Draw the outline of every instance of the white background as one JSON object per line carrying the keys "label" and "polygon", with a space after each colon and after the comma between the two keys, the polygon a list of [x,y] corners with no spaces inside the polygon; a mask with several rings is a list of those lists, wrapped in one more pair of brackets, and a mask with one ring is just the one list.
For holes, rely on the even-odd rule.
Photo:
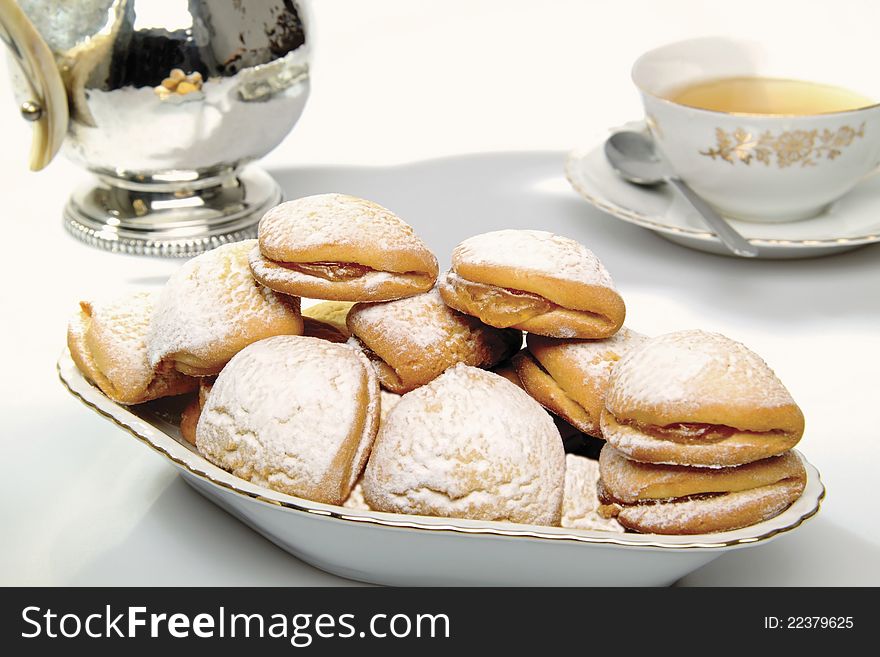
{"label": "white background", "polygon": [[[804,40],[833,52],[834,39],[863,40],[866,58],[846,63],[876,77],[875,30],[880,21],[880,5],[870,2],[588,2],[320,0],[313,5],[313,94],[300,124],[263,164],[298,190],[350,179],[355,193],[392,198],[394,185],[416,185],[406,196],[412,222],[446,262],[449,247],[466,234],[480,231],[480,213],[538,210],[513,217],[518,225],[545,226],[557,206],[576,219],[568,232],[596,250],[613,274],[628,304],[628,325],[651,334],[695,326],[724,332],[760,352],[784,380],[806,413],[808,429],[800,448],[821,471],[829,493],[820,515],[789,537],[724,556],[684,581],[689,584],[880,584],[880,530],[876,500],[880,386],[880,247],[822,260],[798,262],[742,262],[690,252],[590,209],[566,187],[560,170],[564,152],[641,113],[627,74],[634,57],[652,46],[685,37],[715,34],[770,40]],[[40,174],[26,172],[30,130],[17,114],[4,71],[0,73],[0,130],[4,244],[1,251],[0,512],[0,584],[350,584],[297,561],[224,514],[186,487],[163,461],[71,398],[56,380],[54,362],[63,347],[66,321],[79,299],[134,285],[157,285],[177,266],[174,262],[114,256],[86,248],[63,234],[59,214],[69,188],[84,175],[61,157]],[[527,206],[511,202],[526,192],[516,177],[517,162],[551,163],[549,178],[534,180]],[[409,167],[407,163],[471,152],[541,151],[535,157],[506,155]],[[455,176],[491,179],[494,173],[518,182],[492,186],[495,206]],[[331,168],[305,174],[316,164]]]}

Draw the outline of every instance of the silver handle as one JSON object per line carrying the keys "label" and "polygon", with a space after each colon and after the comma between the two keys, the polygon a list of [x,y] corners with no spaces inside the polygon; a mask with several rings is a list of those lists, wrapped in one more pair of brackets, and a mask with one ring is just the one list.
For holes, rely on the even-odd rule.
{"label": "silver handle", "polygon": [[37,171],[48,165],[60,148],[67,132],[69,118],[67,93],[52,52],[26,15],[14,0],[0,0],[0,39],[8,48],[13,61],[17,64],[29,88],[30,95],[20,107],[21,115],[33,124],[33,134],[30,158],[30,169]]}
{"label": "silver handle", "polygon": [[684,196],[704,219],[709,227],[713,230],[723,244],[731,251],[737,255],[744,257],[756,257],[759,249],[744,238],[722,217],[687,185],[680,178],[672,177],[667,180]]}

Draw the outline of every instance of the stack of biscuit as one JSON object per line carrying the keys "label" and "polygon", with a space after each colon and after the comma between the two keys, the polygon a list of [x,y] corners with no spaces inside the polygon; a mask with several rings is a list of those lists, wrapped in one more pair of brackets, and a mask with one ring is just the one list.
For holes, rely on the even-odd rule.
{"label": "stack of biscuit", "polygon": [[[185,263],[157,295],[136,295],[109,303],[85,302],[68,329],[69,350],[82,373],[114,401],[130,404],[197,391],[181,416],[180,433],[210,462],[254,484],[324,503],[389,512],[551,525],[593,530],[680,533],[721,531],[763,520],[787,507],[803,491],[803,465],[791,448],[803,433],[803,417],[785,389],[757,356],[726,338],[695,332],[650,339],[623,326],[627,309],[607,270],[593,253],[574,240],[538,230],[501,230],[471,237],[454,248],[450,269],[440,276],[436,258],[407,223],[377,203],[341,194],[324,194],[282,203],[262,217],[256,239],[225,245]],[[301,310],[301,298],[321,301]]]}
{"label": "stack of biscuit", "polygon": [[633,531],[664,534],[692,534],[725,531],[751,525],[780,513],[802,494],[807,477],[800,457],[791,450],[804,433],[804,417],[786,389],[762,359],[740,344],[718,334],[695,331],[683,331],[657,337],[630,351],[613,370],[601,418],[602,431],[607,443],[600,456],[600,496],[605,505],[601,511]]}

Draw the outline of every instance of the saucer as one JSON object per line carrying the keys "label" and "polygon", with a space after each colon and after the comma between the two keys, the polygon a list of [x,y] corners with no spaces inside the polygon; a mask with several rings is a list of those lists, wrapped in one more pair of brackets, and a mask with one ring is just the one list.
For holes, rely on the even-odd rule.
{"label": "saucer", "polygon": [[[665,238],[680,245],[714,254],[733,256],[703,223],[701,217],[668,185],[648,187],[631,184],[619,177],[607,161],[601,143],[590,148],[572,151],[566,161],[566,175],[573,188],[595,207],[615,217],[651,230]],[[880,241],[880,175],[870,175],[845,196],[832,204],[821,214],[813,218],[787,223],[753,223],[729,218],[731,225],[747,239],[760,248],[758,258],[773,259],[811,258],[839,253]]]}

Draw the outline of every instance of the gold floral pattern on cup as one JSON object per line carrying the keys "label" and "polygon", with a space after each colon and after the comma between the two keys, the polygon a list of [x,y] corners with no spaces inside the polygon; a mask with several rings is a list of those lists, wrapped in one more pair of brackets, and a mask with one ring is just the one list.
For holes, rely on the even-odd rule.
{"label": "gold floral pattern on cup", "polygon": [[728,131],[720,127],[715,129],[716,145],[698,152],[714,160],[719,158],[731,164],[739,162],[749,166],[754,160],[769,167],[774,157],[777,167],[781,169],[796,165],[803,167],[814,166],[821,160],[834,160],[857,138],[864,137],[866,124],[862,123],[857,129],[847,125],[834,130],[827,129],[798,130],[784,131],[775,135],[769,130],[757,135],[741,128]]}

